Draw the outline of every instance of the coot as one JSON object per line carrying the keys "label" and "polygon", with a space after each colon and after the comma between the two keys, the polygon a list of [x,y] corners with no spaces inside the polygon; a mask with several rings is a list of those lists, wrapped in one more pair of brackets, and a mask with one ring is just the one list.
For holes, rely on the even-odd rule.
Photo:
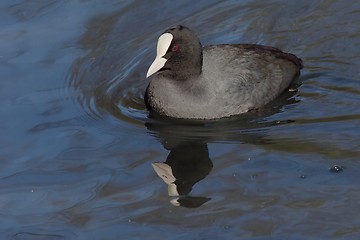
{"label": "coot", "polygon": [[202,46],[197,36],[188,28],[184,26],[176,26],[167,30],[159,37],[157,45],[157,56],[149,68],[146,77],[152,77],[145,93],[145,101],[147,108],[159,114],[175,118],[194,119],[215,119],[240,114],[263,106],[274,99],[287,89],[292,81],[298,76],[302,67],[302,60],[292,54],[283,52],[277,48],[253,44],[229,44]]}

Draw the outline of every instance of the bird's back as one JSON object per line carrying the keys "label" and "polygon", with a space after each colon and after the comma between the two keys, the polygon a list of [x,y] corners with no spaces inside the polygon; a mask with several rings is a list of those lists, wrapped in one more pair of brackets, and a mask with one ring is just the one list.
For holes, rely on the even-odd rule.
{"label": "bird's back", "polygon": [[302,67],[302,61],[294,55],[282,52],[276,48],[258,45],[246,44],[239,44],[237,45],[217,45],[204,47],[203,54],[203,70],[202,74],[217,96],[217,107],[223,107],[230,113],[238,114],[255,108],[259,108],[277,97],[285,90],[296,77]]}

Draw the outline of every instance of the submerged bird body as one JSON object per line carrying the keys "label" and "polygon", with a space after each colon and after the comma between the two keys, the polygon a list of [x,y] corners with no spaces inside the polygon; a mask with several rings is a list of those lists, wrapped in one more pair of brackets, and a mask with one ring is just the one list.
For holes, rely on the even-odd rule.
{"label": "submerged bird body", "polygon": [[[196,36],[186,27],[178,26],[168,30],[159,38],[158,47],[158,56],[150,67],[147,76],[155,74],[151,80],[145,94],[145,101],[148,108],[162,115],[176,118],[197,119],[212,119],[226,117],[239,114],[261,107],[274,99],[284,91],[298,74],[302,65],[301,60],[294,55],[283,52],[275,48],[252,44],[214,45],[202,48]],[[161,48],[165,41],[165,47]]]}

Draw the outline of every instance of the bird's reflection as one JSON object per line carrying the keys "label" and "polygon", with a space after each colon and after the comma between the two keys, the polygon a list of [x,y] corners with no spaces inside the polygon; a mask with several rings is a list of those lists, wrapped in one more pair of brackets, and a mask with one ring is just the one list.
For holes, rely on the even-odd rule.
{"label": "bird's reflection", "polygon": [[165,162],[163,163],[153,163],[152,165],[155,171],[164,181],[168,186],[168,192],[169,196],[178,197],[171,201],[171,203],[178,206],[191,207],[197,207],[211,199],[207,197],[190,196],[190,192],[195,184],[206,177],[210,172],[213,166],[212,162],[209,157],[208,149],[206,143],[196,142],[188,143],[176,146],[171,150]]}
{"label": "bird's reflection", "polygon": [[168,185],[168,195],[175,198],[170,201],[174,206],[181,206],[191,208],[199,207],[211,199],[209,196],[197,196],[191,192],[194,185],[206,177],[212,169],[213,165],[209,155],[207,143],[215,141],[233,141],[257,144],[265,144],[268,140],[264,138],[267,134],[263,131],[249,131],[251,125],[248,120],[223,120],[208,122],[197,121],[193,122],[174,121],[167,119],[164,121],[154,121],[146,123],[147,128],[149,129],[151,134],[155,136],[162,144],[170,152],[165,162],[158,162],[152,163],[153,168],[158,175]]}

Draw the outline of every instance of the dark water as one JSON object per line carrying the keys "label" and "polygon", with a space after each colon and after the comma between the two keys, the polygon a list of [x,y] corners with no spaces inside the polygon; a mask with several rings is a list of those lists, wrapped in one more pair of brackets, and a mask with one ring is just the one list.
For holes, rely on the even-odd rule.
{"label": "dark water", "polygon": [[[0,196],[0,232],[3,239],[288,239],[359,239],[360,235],[360,133],[360,4],[355,1],[326,0],[320,1],[118,1],[25,1],[3,0],[0,4]],[[150,118],[142,100],[148,81],[144,75],[154,57],[157,38],[167,27],[179,23],[186,25],[198,33],[204,44],[248,42],[275,46],[294,53],[304,59],[305,69],[290,91],[261,110],[233,118],[204,122],[192,122]],[[164,182],[153,169],[162,170]],[[178,186],[175,192],[173,184],[166,184],[174,181]]]}

